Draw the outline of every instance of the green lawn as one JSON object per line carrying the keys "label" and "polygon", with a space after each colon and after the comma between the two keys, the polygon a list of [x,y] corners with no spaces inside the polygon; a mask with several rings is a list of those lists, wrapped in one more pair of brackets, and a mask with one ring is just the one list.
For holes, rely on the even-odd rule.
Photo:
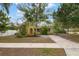
{"label": "green lawn", "polygon": [[60,36],[69,40],[79,43],[79,35],[77,34],[57,34]]}
{"label": "green lawn", "polygon": [[0,48],[0,55],[5,56],[66,56],[65,52],[63,48]]}
{"label": "green lawn", "polygon": [[18,38],[14,36],[6,36],[4,37],[0,37],[0,43],[56,43],[54,41],[49,38],[39,37],[28,37],[22,38]]}

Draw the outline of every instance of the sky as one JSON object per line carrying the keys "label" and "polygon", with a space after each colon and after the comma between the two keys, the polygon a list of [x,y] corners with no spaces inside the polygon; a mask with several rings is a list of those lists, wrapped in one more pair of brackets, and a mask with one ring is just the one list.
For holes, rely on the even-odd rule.
{"label": "sky", "polygon": [[[23,13],[19,10],[18,11],[17,4],[14,4],[10,7],[9,12],[10,10],[9,17],[11,17],[10,22],[16,23],[18,20],[18,23],[22,23],[23,22],[19,19],[23,17]],[[49,5],[45,8],[48,9],[50,10],[50,13],[54,12],[52,11],[57,11],[58,8],[60,4],[55,3],[52,3],[48,4]],[[49,20],[52,21],[53,20],[51,16],[49,16]]]}

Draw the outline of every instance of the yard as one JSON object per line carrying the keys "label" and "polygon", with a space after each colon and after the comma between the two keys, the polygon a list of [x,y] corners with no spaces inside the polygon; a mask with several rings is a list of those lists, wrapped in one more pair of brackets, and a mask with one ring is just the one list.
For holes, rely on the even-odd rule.
{"label": "yard", "polygon": [[63,48],[0,48],[0,55],[5,56],[66,56],[65,52]]}
{"label": "yard", "polygon": [[0,43],[56,43],[48,37],[49,38],[42,37],[38,36],[40,37],[29,37],[19,38],[15,36],[2,36],[4,37],[0,37]]}
{"label": "yard", "polygon": [[67,39],[68,40],[69,40],[79,43],[79,35],[77,34],[57,34],[60,36]]}
{"label": "yard", "polygon": [[[4,4],[6,3],[1,3],[0,5],[1,9],[0,9],[0,55],[7,56],[5,55],[9,56],[8,55],[14,56],[15,54],[15,56],[19,55],[23,56],[27,55],[28,56],[53,56],[51,55],[56,56],[64,56],[66,55],[64,49],[66,49],[61,47],[73,47],[71,46],[76,47],[74,46],[79,47],[79,45],[77,46],[76,46],[79,41],[79,34],[78,36],[75,32],[75,34],[66,34],[64,33],[69,32],[69,29],[76,31],[75,29],[79,30],[79,4],[68,4],[70,3],[66,4],[62,3],[62,4],[59,3],[54,5],[56,5],[54,8],[53,5],[55,4],[51,4],[51,8],[49,3],[28,3],[30,4],[26,3],[22,4],[17,3],[17,5],[14,3],[8,4],[10,3]],[[18,43],[30,43],[32,44],[37,43],[33,46],[31,45],[27,45],[27,46],[31,46],[31,48],[27,48],[25,47],[23,48],[13,48],[13,46],[17,47],[16,46],[17,44]],[[56,34],[61,37],[64,38],[68,39],[67,40],[62,39],[55,36],[49,36],[49,35],[50,34],[54,34],[54,35]],[[9,49],[9,45],[11,44],[7,45],[8,43],[16,43],[16,45],[12,45]],[[38,48],[42,45],[37,45],[38,43],[43,44],[44,47],[42,48]],[[75,42],[78,42],[75,45],[71,45]],[[70,43],[70,41],[68,43],[68,40],[69,40],[74,41]],[[48,36],[46,37],[44,37],[44,35],[48,35]],[[47,43],[49,45],[46,45],[44,44]],[[20,13],[18,13],[18,11],[22,12]],[[16,15],[20,14],[19,15],[19,16]],[[1,48],[2,47],[4,47],[5,48],[3,48]],[[26,46],[25,44],[23,45]],[[17,11],[15,10],[19,10]],[[7,44],[5,44],[6,42]],[[61,46],[60,44],[61,42]],[[6,49],[5,47],[6,47],[7,47]],[[58,34],[59,33],[61,34]],[[63,33],[65,34],[62,34]],[[39,35],[41,36],[38,36]],[[60,40],[57,40],[58,39]],[[55,41],[57,42],[54,42]],[[49,44],[50,43],[52,44]],[[61,48],[58,48],[59,47]]]}

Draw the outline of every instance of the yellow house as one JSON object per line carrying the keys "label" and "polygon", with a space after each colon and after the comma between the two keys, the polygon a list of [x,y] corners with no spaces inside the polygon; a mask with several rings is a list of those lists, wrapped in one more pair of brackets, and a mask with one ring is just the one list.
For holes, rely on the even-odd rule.
{"label": "yellow house", "polygon": [[[37,28],[34,24],[35,23],[28,22],[26,25],[26,33],[27,31],[26,36],[34,36],[40,34],[41,34],[41,27],[38,26]],[[51,28],[53,27],[48,27],[48,31],[49,29],[48,34],[53,33],[51,31],[53,30]]]}
{"label": "yellow house", "polygon": [[36,26],[31,23],[30,23],[26,26],[27,36],[34,36],[36,34],[37,30],[36,31]]}

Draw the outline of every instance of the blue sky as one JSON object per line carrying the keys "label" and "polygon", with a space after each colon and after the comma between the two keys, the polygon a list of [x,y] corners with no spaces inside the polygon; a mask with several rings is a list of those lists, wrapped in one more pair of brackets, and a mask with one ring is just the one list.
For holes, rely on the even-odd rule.
{"label": "blue sky", "polygon": [[[17,5],[18,4],[13,4],[10,8],[9,12],[10,10],[9,16],[11,17],[10,21],[14,23],[15,23],[17,22],[17,19],[19,23],[21,23],[20,19],[19,21],[18,19],[22,17],[23,16],[21,11],[18,10]],[[49,5],[45,8],[51,10],[51,12],[50,13],[54,11],[55,9],[55,12],[58,8],[59,4],[55,3],[50,4],[52,3],[48,4]],[[49,17],[49,20],[52,20],[52,17]]]}

